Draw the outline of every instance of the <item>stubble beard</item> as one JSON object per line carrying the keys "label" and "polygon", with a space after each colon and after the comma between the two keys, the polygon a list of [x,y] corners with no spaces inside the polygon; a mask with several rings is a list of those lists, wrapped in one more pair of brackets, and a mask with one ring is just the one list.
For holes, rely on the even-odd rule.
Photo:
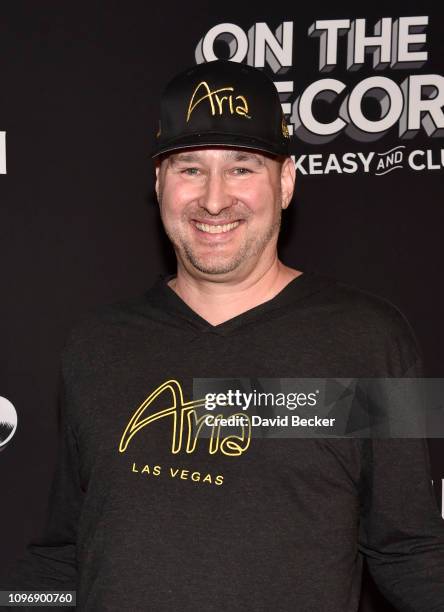
{"label": "stubble beard", "polygon": [[213,256],[200,257],[193,248],[193,246],[185,237],[181,236],[180,230],[169,229],[164,225],[165,230],[176,252],[197,270],[202,273],[215,275],[228,273],[234,271],[244,262],[259,256],[274,236],[278,234],[281,226],[282,209],[280,205],[278,211],[272,224],[267,228],[266,232],[259,236],[250,236],[235,254],[229,258],[224,257],[221,262],[221,257],[216,251]]}

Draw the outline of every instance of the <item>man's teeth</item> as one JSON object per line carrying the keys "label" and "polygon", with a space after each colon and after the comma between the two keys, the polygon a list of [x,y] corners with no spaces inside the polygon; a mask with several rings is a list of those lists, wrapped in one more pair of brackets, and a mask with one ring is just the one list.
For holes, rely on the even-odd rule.
{"label": "man's teeth", "polygon": [[233,229],[239,225],[239,221],[235,221],[235,222],[227,224],[221,225],[211,225],[195,222],[196,227],[200,230],[205,232],[212,233],[221,233],[229,231]]}

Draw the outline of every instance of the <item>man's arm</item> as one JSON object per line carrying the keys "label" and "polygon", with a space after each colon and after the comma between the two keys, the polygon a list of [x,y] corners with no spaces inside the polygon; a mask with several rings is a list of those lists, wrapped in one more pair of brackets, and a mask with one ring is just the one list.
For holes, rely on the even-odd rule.
{"label": "man's arm", "polygon": [[399,610],[407,612],[436,612],[444,610],[444,522],[440,515],[432,489],[428,449],[425,439],[367,439],[362,442],[363,466],[361,488],[361,516],[359,549],[365,555],[370,573],[384,596]]}
{"label": "man's arm", "polygon": [[12,590],[75,590],[77,581],[76,546],[77,526],[83,499],[83,492],[81,488],[79,473],[79,461],[76,437],[67,417],[64,389],[62,384],[59,432],[59,445],[56,469],[52,485],[48,509],[46,529],[42,538],[28,545],[24,556],[13,569],[4,588]]}

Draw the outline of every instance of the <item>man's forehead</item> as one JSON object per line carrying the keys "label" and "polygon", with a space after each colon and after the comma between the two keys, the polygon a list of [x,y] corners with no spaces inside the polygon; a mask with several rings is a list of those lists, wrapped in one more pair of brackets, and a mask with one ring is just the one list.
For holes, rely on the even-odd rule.
{"label": "man's forehead", "polygon": [[265,165],[265,156],[259,152],[240,149],[224,148],[203,148],[201,149],[195,149],[188,151],[179,151],[171,153],[168,157],[168,161],[172,165],[183,162],[188,163],[202,162],[211,157],[217,156],[221,158],[225,161],[250,162],[260,165]]}

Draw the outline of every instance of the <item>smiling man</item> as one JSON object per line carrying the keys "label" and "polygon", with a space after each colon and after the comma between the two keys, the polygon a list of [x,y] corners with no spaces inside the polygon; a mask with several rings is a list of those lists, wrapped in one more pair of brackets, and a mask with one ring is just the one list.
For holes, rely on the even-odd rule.
{"label": "smiling man", "polygon": [[[211,274],[227,274],[236,270],[244,270],[244,275],[252,272],[264,258],[270,266],[275,258],[276,239],[279,229],[282,209],[288,206],[293,187],[294,175],[293,165],[289,157],[282,163],[270,157],[257,153],[223,149],[206,149],[185,153],[171,154],[158,169],[158,194],[164,226],[180,257],[180,263],[183,273],[188,264],[202,273]],[[206,206],[202,207],[202,200],[206,200]],[[282,200],[282,191],[286,194]]]}
{"label": "smiling man", "polygon": [[[292,197],[295,176],[292,158],[275,158],[268,154],[255,151],[210,147],[187,152],[171,153],[158,164],[156,189],[164,228],[176,250],[178,269],[177,277],[169,283],[176,293],[185,298],[195,311],[200,313],[214,324],[220,323],[272,297],[301,273],[286,266],[278,259],[276,246],[281,222],[281,211],[287,207]],[[212,306],[209,310],[200,295],[203,287]]]}
{"label": "smiling man", "polygon": [[[289,134],[274,84],[263,73],[247,66],[221,61],[204,65],[176,76],[164,91],[157,148],[154,155],[156,159],[156,188],[163,224],[176,252],[178,267],[177,277],[169,284],[197,312],[215,325],[271,298],[301,273],[286,266],[278,259],[277,244],[282,212],[289,204],[293,193],[295,178],[294,164],[288,154]],[[202,288],[208,298],[202,302]]]}
{"label": "smiling man", "polygon": [[[103,308],[74,329],[63,353],[63,436],[46,535],[31,547],[14,584],[23,589],[76,589],[78,610],[120,611],[349,612],[358,611],[364,559],[382,592],[399,611],[430,612],[444,609],[444,527],[432,492],[427,446],[423,439],[389,439],[313,436],[293,438],[261,434],[252,437],[244,405],[231,433],[220,425],[233,397],[258,397],[262,381],[291,379],[420,377],[421,360],[410,326],[396,308],[384,300],[313,273],[291,269],[278,259],[277,244],[282,212],[291,202],[295,180],[288,133],[275,85],[259,70],[223,60],[191,68],[171,80],[162,96],[160,125],[155,152],[156,188],[162,221],[177,256],[177,273],[161,277],[142,297]],[[196,391],[200,380],[212,381],[218,408],[209,437],[201,436],[205,398]],[[219,394],[218,379],[241,387]],[[291,394],[304,404],[310,394]],[[255,388],[242,387],[251,380]]]}

